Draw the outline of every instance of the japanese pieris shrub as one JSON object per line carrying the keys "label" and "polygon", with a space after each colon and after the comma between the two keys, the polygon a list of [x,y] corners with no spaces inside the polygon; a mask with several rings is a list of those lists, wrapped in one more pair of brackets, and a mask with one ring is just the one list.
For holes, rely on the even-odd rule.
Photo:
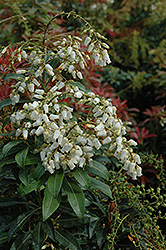
{"label": "japanese pieris shrub", "polygon": [[[9,104],[13,106],[10,118],[11,125],[14,130],[4,143],[1,156],[1,168],[7,166],[7,172],[11,168],[16,167],[19,181],[19,194],[22,196],[29,194],[33,191],[40,193],[38,208],[33,208],[32,212],[27,214],[20,218],[21,222],[20,227],[36,212],[44,221],[48,221],[50,217],[59,207],[65,196],[67,196],[68,201],[75,214],[81,219],[85,213],[85,191],[96,190],[100,190],[111,199],[112,197],[111,188],[105,184],[105,180],[109,180],[110,176],[106,166],[105,166],[93,158],[100,152],[101,156],[106,152],[110,152],[123,166],[123,168],[134,181],[141,175],[140,158],[138,154],[134,153],[133,148],[137,144],[133,139],[127,140],[126,136],[126,128],[122,120],[117,117],[116,109],[109,100],[99,96],[88,90],[79,82],[84,76],[84,69],[88,67],[88,62],[93,59],[95,64],[103,67],[111,62],[108,52],[109,47],[105,41],[106,39],[100,34],[85,20],[74,13],[65,14],[61,13],[50,19],[43,33],[36,38],[33,38],[25,42],[18,43],[17,47],[13,53],[10,66],[14,72],[5,77],[14,79],[10,96],[10,100],[1,102],[1,108]],[[52,25],[55,19],[63,15],[68,17],[71,15],[75,18],[79,19],[84,25],[78,36],[72,33],[61,33],[55,34]],[[10,229],[9,240],[13,237],[17,229]],[[12,62],[17,58],[19,67],[15,68]],[[5,55],[7,47],[1,50],[1,56]],[[76,106],[82,106],[81,112],[78,113]],[[46,229],[47,224],[43,224],[43,230],[48,232]],[[18,244],[19,239],[12,244]],[[27,204],[32,209],[33,205]]]}

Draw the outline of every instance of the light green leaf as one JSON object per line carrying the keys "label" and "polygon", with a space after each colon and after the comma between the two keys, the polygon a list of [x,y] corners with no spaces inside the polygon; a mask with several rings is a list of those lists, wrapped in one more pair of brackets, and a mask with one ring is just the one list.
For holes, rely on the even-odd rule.
{"label": "light green leaf", "polygon": [[82,168],[77,168],[76,170],[72,171],[72,174],[74,177],[78,182],[78,183],[86,189],[88,189],[90,186],[90,180],[89,176],[86,171],[87,170],[80,169]]}
{"label": "light green leaf", "polygon": [[91,167],[87,166],[86,169],[87,171],[96,175],[107,180],[109,180],[109,173],[106,167],[101,163],[97,161],[93,160],[93,166]]}
{"label": "light green leaf", "polygon": [[82,218],[84,214],[85,210],[85,197],[83,192],[80,186],[71,178],[67,179],[65,176],[63,185],[64,191],[67,195],[68,196],[68,200],[75,213],[76,213],[79,218]]}
{"label": "light green leaf", "polygon": [[54,196],[49,192],[48,187],[46,187],[44,193],[44,197],[42,207],[43,221],[47,220],[57,209],[59,207],[61,199],[60,200],[60,196],[56,197],[58,198],[54,198]]}
{"label": "light green leaf", "polygon": [[72,250],[81,250],[81,248],[76,238],[71,234],[67,231],[60,228],[58,229],[56,229],[55,232],[55,237],[57,241],[65,247],[66,247]]}
{"label": "light green leaf", "polygon": [[49,191],[53,197],[57,197],[60,191],[62,184],[64,176],[64,174],[62,170],[58,170],[60,171],[57,171],[49,177],[47,186]]}
{"label": "light green leaf", "polygon": [[104,183],[100,181],[95,179],[95,178],[90,177],[91,181],[91,189],[100,190],[105,194],[111,198],[112,198],[112,193],[110,187]]}
{"label": "light green leaf", "polygon": [[29,148],[28,147],[22,150],[18,153],[16,154],[15,159],[18,165],[23,168],[25,165],[26,160]]}

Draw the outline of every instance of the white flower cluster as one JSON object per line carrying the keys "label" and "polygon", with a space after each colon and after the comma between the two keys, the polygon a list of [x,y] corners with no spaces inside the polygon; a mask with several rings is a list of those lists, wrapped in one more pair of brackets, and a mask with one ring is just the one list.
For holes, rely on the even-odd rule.
{"label": "white flower cluster", "polygon": [[[37,99],[30,103],[25,103],[22,109],[11,115],[11,121],[19,126],[16,132],[16,136],[20,136],[22,134],[24,139],[26,139],[30,136],[34,135],[38,136],[43,135],[44,141],[39,150],[40,152],[41,159],[46,170],[48,170],[51,174],[56,170],[60,168],[66,169],[67,167],[71,170],[77,167],[83,168],[86,164],[92,165],[92,158],[96,151],[104,145],[108,144],[109,151],[114,152],[114,156],[124,164],[124,168],[130,176],[134,179],[141,175],[141,168],[137,165],[141,163],[139,155],[133,153],[131,146],[136,144],[136,142],[132,140],[127,141],[127,140],[124,136],[126,132],[121,120],[117,118],[116,109],[110,102],[98,96],[91,92],[86,93],[68,83],[61,81],[51,88],[47,93],[41,89],[36,89],[33,97]],[[74,119],[73,108],[62,102],[60,104],[61,97],[66,98],[77,99],[78,103],[83,103],[90,107],[88,118],[84,120]]]}
{"label": "white flower cluster", "polygon": [[23,94],[28,91],[29,92],[29,96],[33,97],[36,87],[39,88],[40,84],[39,79],[45,71],[51,77],[53,82],[57,78],[57,74],[64,70],[71,74],[74,79],[77,77],[83,80],[83,76],[80,70],[84,70],[87,65],[87,60],[90,60],[89,54],[93,60],[94,59],[96,65],[104,66],[107,64],[111,63],[107,50],[110,47],[105,43],[100,41],[99,39],[103,39],[105,38],[98,33],[96,33],[96,39],[91,40],[93,36],[94,38],[93,29],[91,32],[91,37],[87,36],[84,41],[84,45],[87,46],[87,50],[89,53],[81,51],[81,42],[83,42],[81,38],[76,36],[61,39],[53,43],[52,51],[48,51],[49,60],[57,58],[61,64],[57,68],[53,68],[49,63],[49,61],[45,64],[45,54],[38,48],[34,51],[31,46],[29,48],[31,52],[29,54],[23,49],[20,53],[20,49],[18,49],[18,60],[21,61],[21,58],[25,59],[28,63],[32,65],[31,69],[27,71],[25,70],[17,70],[16,73],[21,76],[17,84],[12,86],[13,90],[10,96],[13,106],[20,101],[20,94]]}
{"label": "white flower cluster", "polygon": [[[83,69],[88,66],[87,65],[87,59],[90,60],[90,59],[89,55],[82,51],[81,50],[81,45],[82,39],[76,36],[75,36],[73,40],[72,41],[70,36],[68,41],[65,37],[62,41],[56,41],[56,42],[52,44],[56,47],[57,47],[58,53],[61,63],[59,67],[59,69],[68,71],[68,72],[72,74],[73,78],[77,77],[81,79],[83,78],[82,74],[78,69],[77,71],[77,67],[78,64],[81,69]],[[91,37],[87,36],[84,41],[84,46],[88,46],[87,51],[92,54],[92,58],[95,60],[95,64],[103,67],[107,64],[111,63],[107,50],[110,47],[105,43],[99,42],[99,40],[97,39],[92,41]],[[98,33],[97,32],[98,38],[104,38]]]}

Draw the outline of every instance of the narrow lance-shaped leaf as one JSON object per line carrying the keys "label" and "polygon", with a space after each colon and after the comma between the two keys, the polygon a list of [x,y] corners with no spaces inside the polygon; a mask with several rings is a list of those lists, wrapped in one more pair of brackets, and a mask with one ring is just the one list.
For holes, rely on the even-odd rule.
{"label": "narrow lance-shaped leaf", "polygon": [[76,170],[72,171],[72,174],[74,177],[78,182],[78,183],[86,189],[88,189],[90,186],[90,180],[89,176],[86,171],[87,170],[80,169],[82,168],[77,168]]}
{"label": "narrow lance-shaped leaf", "polygon": [[50,217],[56,210],[59,207],[61,199],[60,200],[60,196],[59,196],[56,198],[55,199],[49,191],[47,186],[44,192],[44,197],[42,207],[43,221],[44,221]]}
{"label": "narrow lance-shaped leaf", "polygon": [[37,225],[35,227],[33,231],[33,239],[34,239],[32,243],[35,250],[41,250],[41,248],[44,243],[45,236],[44,233],[42,226],[42,222],[40,220]]}
{"label": "narrow lance-shaped leaf", "polygon": [[95,180],[97,179],[91,177],[91,189],[100,190],[105,194],[111,198],[112,198],[112,193],[110,187],[104,183],[98,180]]}
{"label": "narrow lance-shaped leaf", "polygon": [[7,155],[10,150],[14,147],[15,147],[19,144],[23,142],[22,140],[14,140],[16,141],[11,141],[4,146],[2,150],[2,153],[5,157]]}
{"label": "narrow lance-shaped leaf", "polygon": [[12,223],[11,228],[10,228],[8,236],[9,240],[10,240],[14,233],[20,229],[28,220],[38,209],[39,208],[32,210],[31,210],[18,216]]}
{"label": "narrow lance-shaped leaf", "polygon": [[64,174],[62,170],[59,170],[49,177],[47,186],[49,191],[53,197],[57,197],[60,191],[62,184],[64,176]]}
{"label": "narrow lance-shaped leaf", "polygon": [[45,233],[54,241],[55,241],[55,231],[53,223],[51,219],[47,219],[46,221],[42,222],[42,227]]}
{"label": "narrow lance-shaped leaf", "polygon": [[81,250],[81,248],[76,238],[71,234],[67,231],[60,228],[56,230],[55,231],[55,237],[57,241],[65,247],[66,247],[72,250]]}
{"label": "narrow lance-shaped leaf", "polygon": [[11,250],[22,250],[27,248],[27,245],[29,245],[32,239],[32,231],[28,231],[24,234],[23,235],[19,235],[12,245],[10,249]]}
{"label": "narrow lance-shaped leaf", "polygon": [[85,197],[83,192],[80,186],[71,178],[67,179],[65,176],[63,186],[64,190],[68,197],[68,200],[75,213],[76,213],[79,218],[81,218],[83,215],[85,211]]}
{"label": "narrow lance-shaped leaf", "polygon": [[93,160],[93,165],[92,167],[88,167],[87,165],[86,169],[87,171],[107,180],[109,179],[109,173],[106,167],[101,163],[97,161]]}

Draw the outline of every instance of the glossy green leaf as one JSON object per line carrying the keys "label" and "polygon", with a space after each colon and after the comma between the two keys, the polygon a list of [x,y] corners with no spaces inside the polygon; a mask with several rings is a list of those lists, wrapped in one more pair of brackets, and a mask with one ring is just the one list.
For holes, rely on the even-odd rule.
{"label": "glossy green leaf", "polygon": [[59,207],[61,199],[60,200],[60,196],[56,198],[53,197],[55,196],[52,196],[48,189],[48,187],[46,187],[44,193],[44,197],[42,207],[43,221],[47,220],[57,209]]}
{"label": "glossy green leaf", "polygon": [[5,99],[1,101],[0,104],[0,109],[2,109],[2,108],[12,104],[12,101],[9,99]]}
{"label": "glossy green leaf", "polygon": [[74,177],[78,182],[78,183],[86,189],[88,189],[90,186],[90,180],[89,176],[86,171],[87,170],[80,169],[82,168],[77,168],[76,170],[72,171],[72,174]]}
{"label": "glossy green leaf", "polygon": [[42,227],[42,223],[40,220],[37,225],[35,227],[33,231],[33,240],[34,238],[33,242],[33,246],[35,250],[41,250],[41,247],[44,245],[44,241],[45,237],[44,232]]}
{"label": "glossy green leaf", "polygon": [[51,219],[48,219],[44,222],[42,222],[42,227],[44,231],[47,235],[48,236],[54,241],[55,241],[55,231],[53,223]]}
{"label": "glossy green leaf", "polygon": [[19,146],[17,145],[23,142],[22,140],[14,140],[16,141],[11,141],[4,146],[2,150],[2,154],[5,156],[12,150],[10,149],[14,149],[12,148]]}
{"label": "glossy green leaf", "polygon": [[101,163],[97,161],[93,160],[93,166],[91,167],[87,166],[86,169],[87,171],[96,175],[107,180],[109,179],[109,173],[106,167]]}
{"label": "glossy green leaf", "polygon": [[23,170],[19,175],[19,178],[24,185],[27,186],[29,185],[28,178],[28,174],[27,170]]}
{"label": "glossy green leaf", "polygon": [[53,197],[57,197],[60,191],[62,184],[64,176],[64,174],[62,170],[58,170],[60,171],[57,171],[49,177],[47,186],[49,191]]}
{"label": "glossy green leaf", "polygon": [[71,178],[68,179],[65,177],[63,185],[64,191],[67,195],[68,196],[68,200],[75,213],[76,213],[79,218],[82,218],[83,214],[84,216],[85,208],[85,197],[83,192],[80,186]]}
{"label": "glossy green leaf", "polygon": [[99,190],[103,192],[105,194],[111,198],[112,198],[112,193],[110,187],[104,183],[98,180],[95,180],[97,179],[91,177],[91,189]]}
{"label": "glossy green leaf", "polygon": [[72,250],[81,250],[81,248],[76,238],[71,234],[67,231],[60,228],[58,229],[56,229],[55,232],[55,237],[57,241],[65,247],[66,247]]}
{"label": "glossy green leaf", "polygon": [[45,173],[45,169],[41,162],[40,161],[35,169],[34,174],[34,178],[37,180],[39,180],[44,173]]}
{"label": "glossy green leaf", "polygon": [[45,183],[39,180],[40,181],[37,181],[34,179],[28,176],[28,185],[23,185],[22,183],[19,187],[19,192],[21,196],[25,195],[37,189],[42,185]]}
{"label": "glossy green leaf", "polygon": [[32,217],[34,213],[39,209],[37,208],[38,209],[34,209],[24,213],[18,216],[11,224],[10,231],[9,229],[8,239],[10,240],[14,233],[18,231],[28,220],[28,219]]}
{"label": "glossy green leaf", "polygon": [[18,153],[16,154],[15,159],[18,165],[23,168],[25,165],[26,160],[29,148],[28,147],[22,150]]}

